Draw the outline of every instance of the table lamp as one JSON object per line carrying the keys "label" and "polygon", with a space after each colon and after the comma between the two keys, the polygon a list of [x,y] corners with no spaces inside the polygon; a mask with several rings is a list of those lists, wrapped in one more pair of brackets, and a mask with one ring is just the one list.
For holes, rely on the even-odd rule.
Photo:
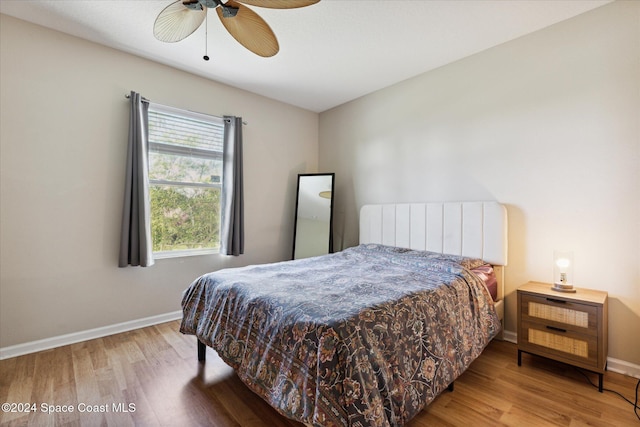
{"label": "table lamp", "polygon": [[561,292],[577,292],[573,287],[573,253],[565,251],[554,251],[554,282],[552,288],[553,290]]}

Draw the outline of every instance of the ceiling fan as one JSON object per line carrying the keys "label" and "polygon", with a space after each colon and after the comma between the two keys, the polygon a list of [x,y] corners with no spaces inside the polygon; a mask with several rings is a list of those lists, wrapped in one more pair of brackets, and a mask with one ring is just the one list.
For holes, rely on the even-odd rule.
{"label": "ceiling fan", "polygon": [[[198,29],[207,16],[207,9],[215,9],[223,25],[227,30],[239,43],[252,52],[263,57],[271,57],[278,53],[279,45],[275,35],[267,23],[256,13],[246,5],[277,9],[288,9],[305,7],[319,2],[321,0],[226,0],[178,0],[171,4],[161,11],[154,23],[154,36],[159,40],[165,42],[177,42],[186,38]],[[208,60],[206,53],[203,59]]]}

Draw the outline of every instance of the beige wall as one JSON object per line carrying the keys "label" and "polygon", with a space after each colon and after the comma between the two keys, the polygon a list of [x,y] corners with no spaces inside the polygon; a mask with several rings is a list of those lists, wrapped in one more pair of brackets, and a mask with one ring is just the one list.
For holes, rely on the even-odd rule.
{"label": "beige wall", "polygon": [[[318,115],[73,37],[3,15],[0,24],[1,161],[0,194],[0,347],[8,346],[180,310],[181,292],[200,274],[227,266],[281,260],[290,257],[293,237],[293,216],[297,173],[317,172]],[[246,212],[246,254],[241,257],[204,256],[158,260],[153,268],[117,268],[128,125],[128,103],[124,96],[134,89],[155,102],[216,115],[233,114],[242,116],[249,124],[244,127]]]}
{"label": "beige wall", "polygon": [[510,231],[509,264],[506,270],[506,330],[516,331],[516,287],[529,280],[552,281],[553,249],[566,249],[574,251],[576,285],[609,291],[609,356],[640,365],[640,164],[640,2],[617,2],[414,78],[326,112],[320,115],[320,169],[336,172],[336,207],[337,229],[345,229],[345,246],[357,244],[357,211],[364,203],[454,200],[497,200],[507,205]]}

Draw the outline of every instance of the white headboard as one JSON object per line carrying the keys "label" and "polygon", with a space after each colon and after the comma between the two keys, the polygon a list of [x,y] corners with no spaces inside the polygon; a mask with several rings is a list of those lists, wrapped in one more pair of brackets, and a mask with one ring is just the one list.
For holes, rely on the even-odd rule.
{"label": "white headboard", "polygon": [[443,203],[420,203],[365,205],[360,210],[360,243],[374,243],[483,259],[492,265],[507,265],[507,212],[504,206],[496,202],[445,202]]}

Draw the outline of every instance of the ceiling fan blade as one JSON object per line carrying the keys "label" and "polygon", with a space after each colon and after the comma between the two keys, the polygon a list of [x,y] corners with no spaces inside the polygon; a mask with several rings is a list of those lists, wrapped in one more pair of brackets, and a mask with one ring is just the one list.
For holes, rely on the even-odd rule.
{"label": "ceiling fan blade", "polygon": [[312,5],[317,3],[321,0],[237,0],[237,1],[248,5],[267,8],[282,9],[288,9],[304,7]]}
{"label": "ceiling fan blade", "polygon": [[182,0],[178,0],[162,10],[156,19],[154,25],[154,36],[159,40],[165,42],[177,42],[182,40],[192,34],[202,23],[206,16],[206,8],[202,8],[198,10],[188,8],[184,5]]}
{"label": "ceiling fan blade", "polygon": [[[243,5],[232,0],[229,0],[221,7],[215,9],[223,25],[234,38],[247,49],[256,54],[263,57],[271,57],[278,53],[279,49],[279,45],[275,35],[267,23],[251,9]],[[226,6],[237,10],[236,16],[225,17],[225,11]]]}

